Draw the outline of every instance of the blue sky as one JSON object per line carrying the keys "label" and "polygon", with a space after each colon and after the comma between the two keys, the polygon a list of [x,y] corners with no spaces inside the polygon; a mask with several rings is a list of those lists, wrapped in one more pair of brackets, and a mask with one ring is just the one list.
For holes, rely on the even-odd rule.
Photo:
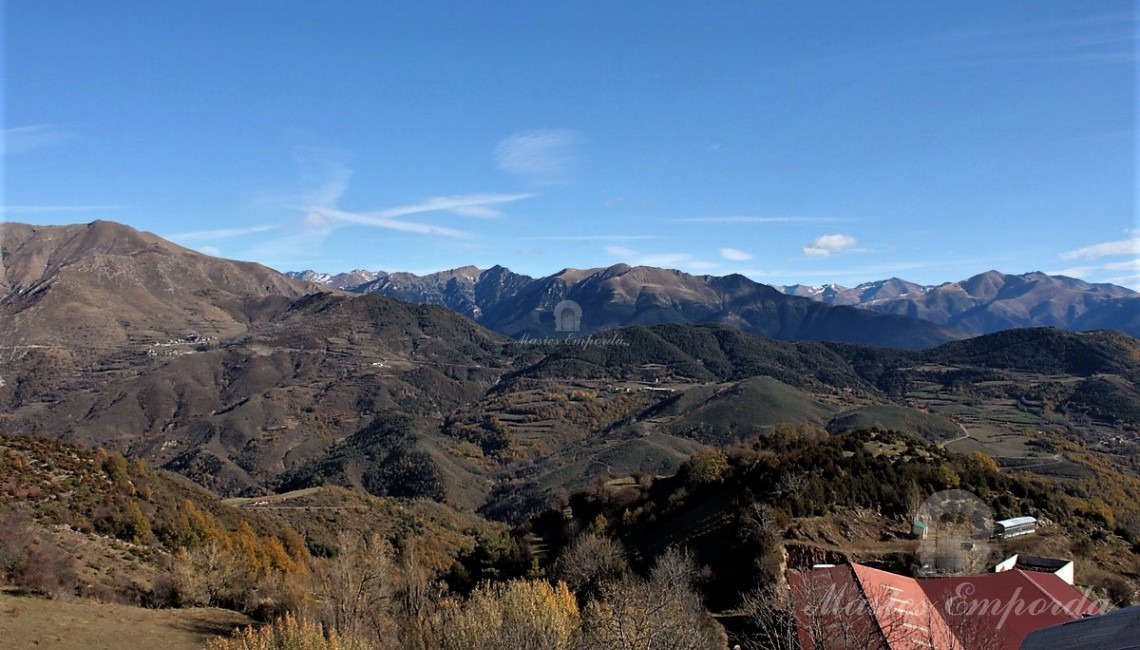
{"label": "blue sky", "polygon": [[737,272],[770,284],[855,283],[894,276],[928,284],[961,279],[984,270],[1057,272],[1140,288],[1136,202],[1137,10],[1133,2],[284,2],[44,2],[7,2],[4,11],[3,220],[47,224],[113,220],[162,235],[194,249],[289,270],[341,271],[357,268],[427,272],[469,264],[502,266],[533,275],[626,262],[721,275]]}

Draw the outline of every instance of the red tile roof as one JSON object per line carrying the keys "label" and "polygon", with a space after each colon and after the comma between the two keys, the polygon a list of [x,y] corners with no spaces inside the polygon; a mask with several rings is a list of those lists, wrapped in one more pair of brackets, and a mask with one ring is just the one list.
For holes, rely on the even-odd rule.
{"label": "red tile roof", "polygon": [[1085,615],[1102,613],[1100,609],[1077,590],[1056,575],[1016,570],[975,576],[925,579],[921,581],[924,590],[940,609],[957,618],[983,619],[972,627],[994,630],[1004,642],[1002,646],[1008,650],[1017,650],[1026,636],[1032,631],[1080,618]]}
{"label": "red tile roof", "polygon": [[[801,648],[813,650],[819,645],[836,646],[842,637],[863,638],[856,648],[882,647],[894,650],[933,646],[943,650],[1017,650],[1025,637],[1032,631],[1101,612],[1077,590],[1055,575],[1017,570],[973,576],[924,579],[918,580],[856,564],[819,569],[789,576]],[[867,644],[872,637],[880,642]]]}

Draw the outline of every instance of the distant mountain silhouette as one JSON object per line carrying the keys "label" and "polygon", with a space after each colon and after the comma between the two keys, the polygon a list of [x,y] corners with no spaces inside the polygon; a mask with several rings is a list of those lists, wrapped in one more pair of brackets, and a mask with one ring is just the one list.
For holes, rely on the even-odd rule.
{"label": "distant mountain silhouette", "polygon": [[991,270],[959,282],[950,282],[935,286],[922,286],[896,278],[863,284],[853,288],[828,285],[817,287],[794,285],[781,288],[786,294],[804,296],[830,304],[856,306],[880,313],[910,316],[972,334],[981,334],[1016,328],[1049,326],[1072,330],[1114,329],[1140,336],[1140,294],[1116,285],[1101,283],[1095,284],[1064,276],[1052,276],[1039,272],[1011,275]]}
{"label": "distant mountain silhouette", "polygon": [[411,302],[443,305],[478,321],[482,325],[512,337],[567,336],[555,325],[554,306],[570,300],[581,309],[581,319],[575,331],[582,335],[619,327],[665,323],[716,323],[732,326],[749,333],[783,340],[833,340],[903,348],[922,348],[961,338],[962,334],[915,319],[896,315],[876,316],[850,307],[826,305],[806,298],[788,296],[775,289],[740,276],[698,276],[661,268],[621,265],[588,270],[566,269],[550,276],[535,279],[499,266],[484,270],[469,266],[422,276],[406,273],[379,273],[375,280],[346,289],[361,293],[379,293]]}
{"label": "distant mountain silhouette", "polygon": [[334,274],[320,273],[310,270],[299,272],[286,272],[285,275],[293,279],[323,285],[337,289],[344,289],[369,282],[384,274],[365,270],[354,270],[349,272]]}

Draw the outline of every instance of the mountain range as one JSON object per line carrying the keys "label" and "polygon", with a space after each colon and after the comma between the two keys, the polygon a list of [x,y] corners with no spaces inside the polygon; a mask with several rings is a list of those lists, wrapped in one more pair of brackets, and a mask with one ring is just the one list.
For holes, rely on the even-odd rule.
{"label": "mountain range", "polygon": [[[754,334],[780,339],[835,340],[901,347],[926,347],[946,340],[1016,328],[1049,326],[1078,331],[1112,329],[1140,336],[1140,294],[1118,285],[1089,283],[1064,276],[1052,276],[1037,272],[1013,276],[991,270],[962,281],[923,286],[894,277],[849,288],[833,284],[816,286],[796,285],[770,287],[739,276],[695,276],[672,270],[622,265],[588,270],[567,269],[537,280],[497,265],[489,269],[467,266],[425,275],[362,271],[333,275],[308,271],[287,273],[291,277],[357,293],[379,293],[410,302],[444,305],[508,337],[549,335],[556,303],[570,299],[582,307],[581,328],[583,334],[621,326],[674,322],[727,324]],[[824,304],[922,320],[940,327],[933,329],[899,321],[874,321],[849,312],[822,312],[800,301],[784,301],[776,293]]]}
{"label": "mountain range", "polygon": [[1050,326],[1073,330],[1115,329],[1136,335],[1140,334],[1140,294],[1121,286],[1103,283],[1091,283],[1065,276],[1051,276],[1040,272],[1012,275],[991,270],[958,282],[949,282],[938,285],[920,285],[897,278],[861,284],[851,289],[834,284],[818,286],[794,285],[778,287],[783,293],[811,298],[831,305],[850,305],[881,313],[915,317],[971,334],[981,334],[1022,327]]}
{"label": "mountain range", "polygon": [[[585,335],[619,327],[668,323],[715,323],[735,327],[749,333],[783,340],[836,340],[889,347],[922,348],[965,337],[961,333],[917,319],[893,315],[876,315],[852,307],[827,305],[805,298],[784,295],[774,288],[739,276],[695,276],[673,270],[621,264],[602,269],[566,269],[548,277],[535,279],[499,266],[484,270],[469,266],[422,276],[406,273],[380,273],[370,282],[344,287],[354,293],[378,293],[413,303],[443,305],[511,338],[565,337],[569,332],[559,332],[553,312],[562,301],[572,301],[581,312],[573,333]],[[321,278],[317,273],[289,273],[294,278]]]}
{"label": "mountain range", "polygon": [[[238,495],[333,483],[395,496],[427,496],[510,520],[534,511],[556,490],[582,488],[599,475],[669,474],[702,445],[726,445],[770,432],[783,423],[800,423],[838,433],[866,426],[896,427],[935,441],[961,440],[960,418],[984,399],[993,401],[984,439],[964,438],[1010,463],[1033,462],[1073,475],[1085,470],[1056,458],[1039,459],[1023,432],[1034,425],[1051,436],[1100,444],[1140,421],[1140,342],[1117,332],[1072,333],[1043,327],[965,339],[925,321],[790,296],[738,276],[715,278],[642,267],[571,271],[535,281],[502,269],[462,269],[430,277],[379,275],[364,294],[333,290],[255,265],[211,258],[117,224],[98,222],[78,226],[40,227],[5,224],[0,228],[1,332],[0,431],[61,439],[125,452],[190,478],[219,494]],[[586,332],[613,326],[601,345],[585,347],[552,334],[550,307],[566,299],[580,301]],[[908,351],[857,344],[874,337],[893,344],[924,342],[926,350]],[[414,304],[381,293],[422,294],[432,289],[435,304]],[[749,328],[789,338],[832,338],[835,342],[781,341],[750,335]],[[486,325],[517,336],[548,336],[551,340],[513,340]]]}

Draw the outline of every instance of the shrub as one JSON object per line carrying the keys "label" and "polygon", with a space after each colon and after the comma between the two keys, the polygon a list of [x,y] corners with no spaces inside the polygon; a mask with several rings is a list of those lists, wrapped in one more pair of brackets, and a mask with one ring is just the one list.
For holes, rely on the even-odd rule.
{"label": "shrub", "polygon": [[506,583],[488,583],[476,589],[466,601],[450,601],[443,603],[433,622],[430,646],[446,650],[555,650],[569,648],[579,628],[579,610],[574,596],[562,582],[555,586],[541,580],[514,580]]}
{"label": "shrub", "polygon": [[24,590],[54,598],[74,594],[77,583],[77,577],[74,559],[61,551],[50,538],[36,532],[21,512],[0,513],[0,581],[5,581]]}
{"label": "shrub", "polygon": [[243,628],[229,638],[219,638],[209,641],[206,646],[206,650],[372,650],[368,645],[359,641],[339,636],[335,631],[328,631],[320,624],[287,614],[269,625]]}

